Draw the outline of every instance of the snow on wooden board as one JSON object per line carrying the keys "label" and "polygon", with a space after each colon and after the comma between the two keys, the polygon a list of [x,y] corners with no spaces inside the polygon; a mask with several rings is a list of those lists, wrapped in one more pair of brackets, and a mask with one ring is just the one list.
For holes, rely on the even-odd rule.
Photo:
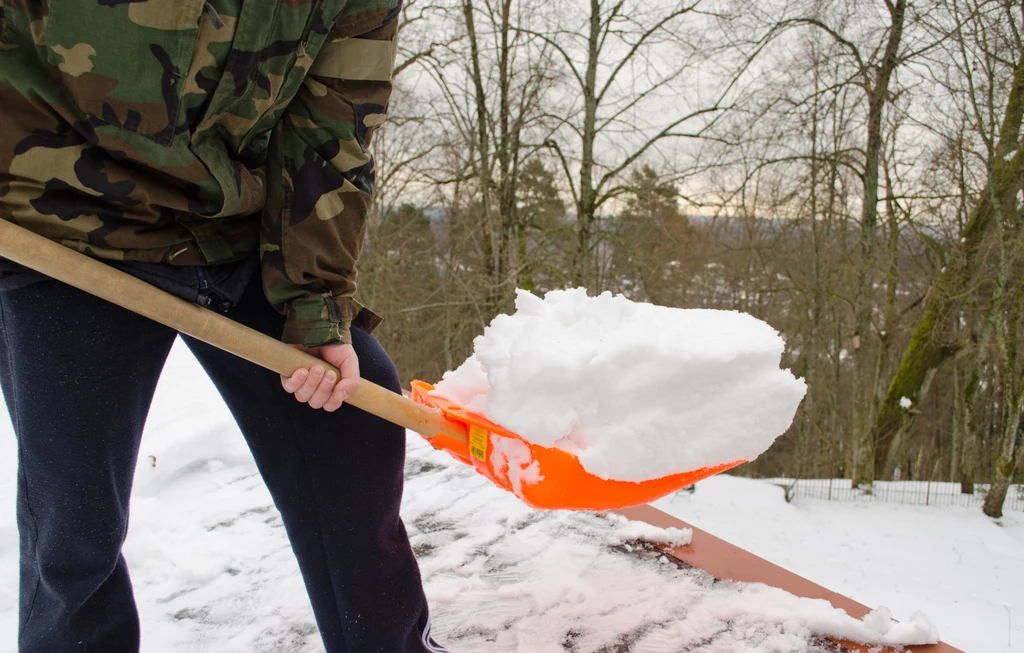
{"label": "snow on wooden board", "polygon": [[[767,587],[715,584],[707,574],[676,567],[670,560],[622,542],[631,535],[623,525],[589,514],[536,512],[411,436],[404,516],[421,563],[438,635],[457,652],[650,652],[688,650],[717,652],[818,651],[834,650],[814,635],[837,627],[858,628],[857,623],[820,603],[801,601]],[[175,349],[147,427],[132,503],[133,524],[125,550],[136,586],[144,632],[143,652],[160,653],[185,650],[195,652],[289,651],[311,653],[322,650],[299,576],[276,512],[235,427],[206,380],[185,352]],[[13,485],[6,480],[0,489],[0,652],[13,651],[16,629],[16,542],[13,514]],[[5,422],[0,453],[4,479],[12,479],[14,446]]]}
{"label": "snow on wooden board", "polygon": [[783,489],[766,481],[721,475],[699,482],[694,493],[680,492],[655,502],[657,508],[808,579],[869,606],[887,605],[898,619],[907,619],[915,611],[924,611],[938,627],[943,641],[970,653],[1024,653],[1024,512],[1007,512],[1001,520],[990,520],[978,508],[830,501],[800,497],[787,503]]}
{"label": "snow on wooden board", "polygon": [[[688,530],[691,534],[690,541],[682,545],[668,541],[658,547],[680,562],[705,571],[718,579],[771,585],[801,597],[820,598],[856,617],[863,618],[874,613],[872,617],[881,620],[892,615],[887,608],[875,611],[845,596],[819,585],[698,528],[692,526],[651,505],[646,505],[615,511],[631,524],[642,522],[663,527],[668,531]],[[837,639],[837,643],[852,653],[881,653],[876,645]],[[964,653],[943,642],[912,647],[915,653]],[[888,653],[894,649],[887,648],[884,653]]]}
{"label": "snow on wooden board", "polygon": [[821,600],[803,599],[773,587],[757,584],[719,583],[703,571],[678,566],[673,559],[629,539],[638,535],[671,542],[674,534],[588,513],[544,512],[531,509],[441,453],[415,441],[409,448],[407,498],[404,510],[434,610],[435,633],[457,651],[540,652],[634,652],[709,651],[728,653],[832,650],[819,637],[825,635],[875,642],[916,643],[935,640],[934,628],[921,616],[915,624],[894,625],[881,611],[858,621]]}
{"label": "snow on wooden board", "polygon": [[[739,653],[777,651],[818,653],[838,650],[814,635],[814,629],[857,628],[857,623],[819,602],[801,601],[766,586],[723,586],[698,571],[677,568],[668,558],[629,542],[637,527],[588,514],[540,512],[531,509],[410,437],[407,496],[404,512],[433,608],[436,634],[456,652],[555,652],[652,653],[689,650]],[[322,650],[280,521],[256,473],[228,455],[181,468],[152,495],[135,497],[136,518],[126,553],[134,573],[144,630],[143,651],[239,652],[284,650],[311,653]]]}

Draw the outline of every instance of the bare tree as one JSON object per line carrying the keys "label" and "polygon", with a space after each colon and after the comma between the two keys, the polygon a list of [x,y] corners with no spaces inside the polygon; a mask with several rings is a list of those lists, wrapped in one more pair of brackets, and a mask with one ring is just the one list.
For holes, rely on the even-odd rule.
{"label": "bare tree", "polygon": [[[983,143],[981,158],[987,178],[958,240],[952,243],[947,262],[934,281],[924,311],[875,419],[874,432],[878,448],[876,460],[883,475],[893,468],[904,437],[915,417],[904,408],[907,402],[920,403],[939,367],[957,353],[960,347],[952,336],[952,318],[959,303],[971,289],[985,252],[984,241],[995,227],[998,214],[1016,214],[1016,196],[1024,177],[1024,151],[1019,147],[1024,106],[1024,52],[1018,35],[1004,42],[1016,51],[1010,55],[989,51],[991,41],[985,24],[1010,18],[1014,26],[1012,33],[1019,35],[1020,17],[1009,11],[1010,3],[1000,7],[991,5],[962,8],[953,2],[955,14],[968,13],[970,17],[960,22],[948,61],[955,63],[966,87],[964,93],[974,133]],[[999,88],[1006,88],[1005,100],[1000,98]],[[974,39],[970,37],[969,28],[976,30]]]}
{"label": "bare tree", "polygon": [[[568,81],[569,101],[551,112],[562,128],[545,143],[558,158],[576,215],[576,240],[572,260],[572,283],[579,285],[594,281],[593,255],[600,241],[598,217],[603,207],[629,190],[624,175],[646,156],[657,154],[660,146],[672,140],[709,138],[713,125],[728,110],[733,89],[750,63],[750,53],[711,47],[699,34],[713,24],[701,6],[703,0],[648,2],[621,0],[563,0],[545,30],[531,32],[552,47]],[[718,56],[720,77],[698,94],[685,87],[685,75],[700,63],[710,67],[713,56]],[[682,177],[677,170],[672,180]]]}
{"label": "bare tree", "polygon": [[[1020,217],[1020,7],[1009,0],[930,0],[927,7],[896,0],[781,0],[753,5],[745,0],[436,0],[406,5],[411,38],[404,38],[391,122],[376,142],[381,189],[360,288],[390,317],[380,334],[408,369],[435,376],[461,362],[477,333],[509,300],[515,285],[539,291],[581,283],[669,306],[726,308],[750,312],[779,328],[789,345],[782,363],[807,379],[811,389],[792,428],[746,473],[843,476],[860,483],[887,476],[897,463],[904,477],[960,480],[965,491],[993,477],[990,503],[1001,502],[999,489],[1019,477],[1022,361]],[[940,362],[911,368],[917,379],[906,386],[907,362],[930,351],[940,353]],[[880,420],[895,406],[895,432],[879,428]],[[951,374],[939,374],[941,361],[959,354]]]}

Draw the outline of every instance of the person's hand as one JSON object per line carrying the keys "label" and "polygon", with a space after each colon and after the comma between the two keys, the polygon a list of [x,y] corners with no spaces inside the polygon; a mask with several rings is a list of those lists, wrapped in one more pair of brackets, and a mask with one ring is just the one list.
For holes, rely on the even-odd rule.
{"label": "person's hand", "polygon": [[280,377],[284,390],[294,395],[297,400],[316,409],[322,408],[328,412],[335,412],[349,396],[358,388],[360,376],[358,358],[351,344],[340,344],[311,349],[296,347],[337,367],[341,372],[341,379],[337,379],[333,370],[327,372],[324,366],[315,365],[310,369],[299,369],[290,377]]}

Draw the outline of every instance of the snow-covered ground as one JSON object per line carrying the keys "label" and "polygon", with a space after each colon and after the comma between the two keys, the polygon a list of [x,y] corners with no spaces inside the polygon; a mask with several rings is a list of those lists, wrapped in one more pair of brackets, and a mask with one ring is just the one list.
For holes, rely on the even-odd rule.
{"label": "snow-covered ground", "polygon": [[905,619],[920,609],[938,626],[942,640],[971,653],[1006,653],[1024,650],[1024,512],[1006,513],[998,523],[986,517],[979,508],[937,507],[799,499],[785,504],[783,489],[764,482],[721,475],[699,483],[694,494],[678,493],[654,503],[656,507],[824,586],[870,606],[885,605],[897,619]]}
{"label": "snow-covered ground", "polygon": [[[629,536],[617,523],[586,514],[536,512],[412,437],[404,515],[421,564],[439,636],[455,653],[632,651],[636,653],[689,650],[722,653],[823,650],[810,634],[864,628],[818,602],[799,601],[771,588],[714,583],[705,575],[677,567],[654,552],[637,553],[616,542]],[[132,525],[125,553],[131,567],[142,619],[145,653],[285,651],[303,653],[322,651],[307,601],[277,515],[230,416],[187,351],[176,346],[162,380],[144,437],[132,506]],[[918,608],[927,613],[945,639],[971,652],[998,653],[1024,650],[1024,631],[1018,626],[1009,647],[1005,604],[1013,604],[1013,620],[1024,624],[1024,519],[1012,514],[995,526],[977,511],[815,502],[784,503],[781,490],[765,483],[723,477],[700,483],[695,494],[667,498],[660,507],[868,605],[887,605],[903,620]],[[14,652],[16,627],[16,534],[13,517],[15,448],[6,417],[0,417],[0,653]]]}

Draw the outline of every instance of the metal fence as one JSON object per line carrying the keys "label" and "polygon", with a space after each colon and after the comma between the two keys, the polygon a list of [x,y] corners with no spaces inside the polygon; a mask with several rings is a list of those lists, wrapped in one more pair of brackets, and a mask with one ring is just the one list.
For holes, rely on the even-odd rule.
{"label": "metal fence", "polygon": [[[962,494],[960,484],[951,482],[903,481],[875,481],[870,489],[851,487],[850,479],[808,479],[773,478],[761,480],[778,485],[786,491],[787,500],[802,498],[858,502],[877,502],[916,505],[939,506],[982,507],[989,486],[985,484],[975,484],[975,492],[971,494]],[[1010,485],[1003,507],[1004,512],[1013,511],[1024,511],[1024,485]]]}

